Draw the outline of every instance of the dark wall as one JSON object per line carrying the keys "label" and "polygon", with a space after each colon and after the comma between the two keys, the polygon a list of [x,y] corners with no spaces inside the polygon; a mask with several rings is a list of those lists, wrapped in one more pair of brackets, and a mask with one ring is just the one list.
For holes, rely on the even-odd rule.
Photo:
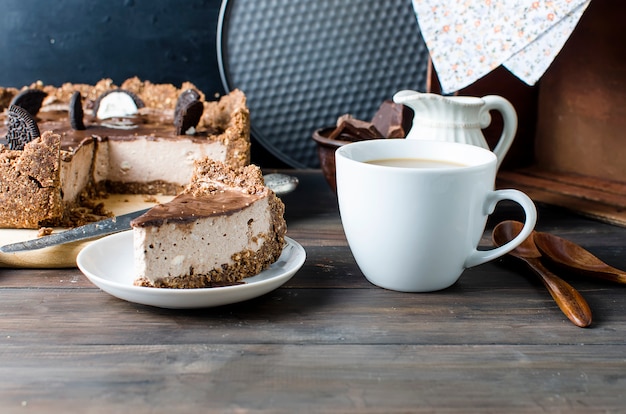
{"label": "dark wall", "polygon": [[218,70],[215,41],[220,0],[57,0],[51,1],[29,0],[2,0],[0,15],[0,85],[19,87],[40,79],[47,84],[59,85],[64,82],[93,83],[102,78],[111,78],[118,84],[129,77],[136,76],[157,83],[171,83],[179,85],[186,80],[193,82],[209,96],[223,92]]}

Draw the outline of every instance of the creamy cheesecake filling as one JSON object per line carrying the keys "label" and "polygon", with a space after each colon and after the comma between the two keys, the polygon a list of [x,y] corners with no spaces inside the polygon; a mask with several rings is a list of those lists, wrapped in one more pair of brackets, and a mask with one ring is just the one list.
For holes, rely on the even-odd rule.
{"label": "creamy cheesecake filling", "polygon": [[70,164],[71,155],[91,140],[95,140],[94,167],[90,173],[94,184],[111,192],[118,193],[178,194],[191,178],[194,161],[205,157],[224,162],[229,162],[229,146],[213,135],[223,133],[221,127],[203,128],[193,135],[175,135],[172,124],[173,111],[158,111],[144,107],[137,116],[101,120],[88,116],[86,130],[74,130],[67,124],[68,112],[56,109],[41,112],[40,127],[44,130],[53,130],[62,136],[61,147],[68,152],[67,164]]}
{"label": "creamy cheesecake filling", "polygon": [[65,204],[75,204],[81,192],[87,188],[90,183],[95,142],[92,140],[87,139],[74,151],[68,152],[62,151],[60,166],[60,173],[61,193],[62,199]]}
{"label": "creamy cheesecake filling", "polygon": [[267,266],[258,263],[267,263],[268,256],[272,256],[275,242],[269,235],[272,230],[273,220],[269,197],[260,198],[255,195],[244,194],[238,191],[226,191],[213,195],[194,197],[189,194],[180,195],[169,203],[155,207],[150,212],[134,221],[134,243],[135,271],[142,284],[158,287],[205,287],[215,284],[231,284],[261,271]]}
{"label": "creamy cheesecake filling", "polygon": [[220,142],[201,142],[182,136],[175,139],[166,139],[142,137],[137,137],[132,140],[108,140],[104,143],[108,146],[107,153],[108,163],[103,162],[96,164],[107,167],[106,173],[97,172],[97,177],[103,177],[114,186],[118,186],[122,183],[138,183],[167,182],[178,186],[182,189],[190,181],[193,171],[194,161],[206,157],[226,163],[226,148]]}

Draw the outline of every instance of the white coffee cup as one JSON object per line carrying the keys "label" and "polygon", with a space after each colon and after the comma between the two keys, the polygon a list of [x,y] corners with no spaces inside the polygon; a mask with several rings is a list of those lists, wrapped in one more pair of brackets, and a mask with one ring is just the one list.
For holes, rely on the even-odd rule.
{"label": "white coffee cup", "polygon": [[[532,200],[518,189],[494,190],[497,165],[497,159],[493,152],[473,145],[438,141],[394,139],[381,139],[356,142],[341,146],[335,153],[336,163],[337,193],[342,224],[351,250],[359,267],[367,279],[375,285],[392,290],[411,292],[427,292],[447,288],[456,282],[466,268],[476,266],[504,255],[516,247],[528,237],[535,226],[537,213]],[[525,224],[518,236],[503,246],[486,250],[476,249],[484,232],[488,216],[500,200],[511,200],[519,204],[525,212]],[[436,161],[437,167],[403,167],[372,164],[372,160],[417,159]]]}

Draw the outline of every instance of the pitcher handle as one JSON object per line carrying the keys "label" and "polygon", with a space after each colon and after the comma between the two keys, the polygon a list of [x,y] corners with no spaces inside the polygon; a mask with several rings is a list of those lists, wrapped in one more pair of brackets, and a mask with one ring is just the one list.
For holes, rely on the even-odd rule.
{"label": "pitcher handle", "polygon": [[497,167],[499,168],[513,141],[517,130],[517,114],[512,104],[503,97],[495,95],[490,95],[482,97],[485,105],[482,109],[481,118],[486,121],[481,123],[482,128],[486,128],[490,124],[491,120],[489,113],[490,110],[495,110],[501,113],[503,120],[503,130],[499,140],[493,151],[497,157]]}

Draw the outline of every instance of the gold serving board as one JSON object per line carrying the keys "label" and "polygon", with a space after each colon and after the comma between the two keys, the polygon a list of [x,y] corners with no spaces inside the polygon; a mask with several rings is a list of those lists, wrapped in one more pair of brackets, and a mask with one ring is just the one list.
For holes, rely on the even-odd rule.
{"label": "gold serving board", "polygon": [[[94,239],[70,243],[35,250],[13,253],[0,253],[0,267],[19,268],[59,268],[76,267],[76,256],[81,249],[94,240]],[[130,195],[111,194],[108,198],[100,200],[104,203],[106,209],[117,215],[124,214],[143,209],[171,200],[174,196]],[[0,245],[8,244],[37,238],[38,230],[18,229],[0,229]],[[54,233],[66,230],[65,228],[55,228]]]}

